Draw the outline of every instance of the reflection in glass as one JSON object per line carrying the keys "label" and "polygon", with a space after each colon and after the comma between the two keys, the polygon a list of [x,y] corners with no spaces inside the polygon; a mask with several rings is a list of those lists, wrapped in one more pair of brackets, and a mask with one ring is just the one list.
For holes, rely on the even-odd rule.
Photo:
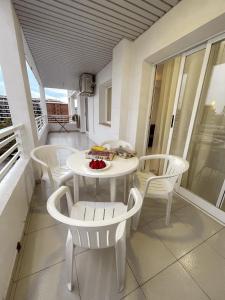
{"label": "reflection in glass", "polygon": [[182,156],[184,149],[186,140],[194,102],[198,84],[201,70],[205,51],[205,49],[194,53],[188,56],[185,61],[184,69],[182,77],[182,81],[181,86],[178,103],[175,119],[173,133],[170,150],[170,153],[175,155]]}
{"label": "reflection in glass", "polygon": [[[165,153],[166,151],[170,129],[171,116],[173,111],[174,101],[180,66],[181,57],[176,57],[156,66],[156,71],[154,87],[153,102],[151,112],[150,125],[149,134],[148,153],[154,154],[157,153]],[[151,170],[157,173],[160,173],[159,166],[162,170],[162,168],[156,160],[151,165]]]}

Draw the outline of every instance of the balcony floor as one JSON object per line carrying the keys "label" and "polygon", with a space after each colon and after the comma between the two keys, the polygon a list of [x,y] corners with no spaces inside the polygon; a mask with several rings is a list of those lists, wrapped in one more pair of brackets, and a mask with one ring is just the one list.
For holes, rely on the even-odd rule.
{"label": "balcony floor", "polygon": [[[25,232],[23,245],[16,270],[10,299],[21,300],[75,300],[79,299],[86,300],[110,300],[114,299],[139,300],[147,299],[156,300],[184,300],[225,299],[225,229],[219,224],[180,198],[174,195],[171,222],[167,228],[164,224],[165,202],[146,199],[144,205],[139,228],[127,242],[127,262],[126,285],[124,292],[118,295],[116,288],[116,278],[115,261],[113,249],[95,250],[76,249],[75,260],[77,272],[74,276],[76,280],[76,286],[72,293],[67,291],[65,279],[65,255],[64,251],[67,228],[63,225],[59,224],[50,217],[46,210],[46,201],[50,192],[49,187],[44,184],[37,184],[31,203],[31,210]],[[62,143],[81,149],[88,148],[92,143],[84,134],[72,133],[55,133],[49,134],[49,143],[56,144]],[[90,179],[87,190],[81,187],[81,195],[82,199],[94,200],[94,184]],[[108,181],[101,181],[97,200],[104,199],[109,193]],[[122,180],[118,185],[118,200],[122,199]]]}

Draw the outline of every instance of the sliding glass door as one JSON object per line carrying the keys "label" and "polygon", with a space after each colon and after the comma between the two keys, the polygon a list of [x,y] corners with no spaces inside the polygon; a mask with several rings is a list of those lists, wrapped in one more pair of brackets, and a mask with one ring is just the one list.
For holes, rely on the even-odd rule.
{"label": "sliding glass door", "polygon": [[[155,126],[154,138],[149,153],[166,153],[176,155],[188,160],[190,164],[189,170],[183,175],[178,184],[177,188],[177,192],[186,197],[191,201],[225,223],[225,214],[221,211],[225,211],[225,33],[222,39],[216,38],[195,49],[161,64],[156,66],[156,74],[154,98],[152,109],[151,119]],[[162,170],[162,166],[158,165],[158,171]]]}
{"label": "sliding glass door", "polygon": [[187,159],[190,163],[190,167],[188,172],[182,179],[181,186],[218,207],[222,206],[225,194],[224,190],[225,186],[224,182],[225,176],[225,40],[212,45],[203,85],[193,128],[187,155]]}

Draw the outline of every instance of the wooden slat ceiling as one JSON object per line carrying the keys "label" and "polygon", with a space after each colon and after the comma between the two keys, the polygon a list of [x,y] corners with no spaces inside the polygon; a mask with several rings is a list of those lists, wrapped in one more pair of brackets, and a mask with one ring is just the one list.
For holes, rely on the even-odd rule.
{"label": "wooden slat ceiling", "polygon": [[86,72],[97,74],[112,58],[112,50],[123,37],[133,41],[179,2],[179,0],[12,0],[27,42],[29,46],[35,61],[44,85],[48,87],[74,89],[75,82],[81,73]]}

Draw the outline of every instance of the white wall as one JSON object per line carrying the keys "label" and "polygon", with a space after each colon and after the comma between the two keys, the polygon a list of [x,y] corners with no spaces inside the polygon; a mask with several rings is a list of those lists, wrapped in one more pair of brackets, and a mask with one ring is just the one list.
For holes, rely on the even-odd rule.
{"label": "white wall", "polygon": [[[189,49],[215,35],[225,31],[225,0],[182,0],[179,4],[168,13],[137,39],[133,42],[122,40],[113,50],[113,61],[97,74],[97,79],[96,94],[93,98],[89,98],[89,135],[97,144],[107,139],[120,138],[125,139],[135,146],[140,156],[145,152],[144,146],[147,127],[151,104],[151,96],[153,88],[154,72],[154,64],[167,58],[175,55]],[[109,127],[99,124],[99,85],[111,79],[112,79],[112,125]]]}
{"label": "white wall", "polygon": [[[130,73],[132,68],[133,42],[126,40],[122,40],[113,50],[113,58],[112,62],[108,64],[105,68],[98,73],[96,77],[96,92],[95,96],[89,98],[89,136],[95,143],[99,144],[106,140],[115,139],[126,139],[127,135],[127,124],[130,107],[129,106]],[[111,125],[110,127],[105,125],[99,124],[99,88],[103,83],[112,80],[112,92]]]}
{"label": "white wall", "polygon": [[[24,49],[21,33],[21,28],[10,1],[4,0],[0,2],[0,39],[4,46],[0,48],[0,64],[2,68],[9,105],[14,125],[20,124],[24,124],[22,139],[24,154],[20,159],[0,183],[0,238],[1,242],[0,253],[0,293],[5,299],[17,253],[16,248],[17,242],[21,240],[29,205],[34,187],[34,175],[31,160],[29,156],[32,149],[45,141],[47,134],[47,129],[43,130],[39,140],[36,128],[26,67],[24,54],[29,49]],[[29,57],[30,63],[32,64],[33,70],[37,70],[30,55]]]}
{"label": "white wall", "polygon": [[[0,185],[0,202],[0,238],[1,242],[0,253],[0,292],[5,299],[7,292],[13,269],[17,253],[16,246],[17,246],[17,242],[21,240],[29,207],[29,203],[33,192],[34,183],[33,170],[31,161],[28,159],[19,161],[14,168],[11,169]],[[5,203],[4,208],[2,206],[3,202]]]}
{"label": "white wall", "polygon": [[99,86],[103,83],[108,82],[106,81],[112,80],[112,65],[110,62],[106,67],[97,74],[96,79],[96,93],[94,97],[89,97],[88,103],[89,117],[89,137],[97,144],[99,144],[106,140],[113,139],[117,137],[117,133],[116,124],[118,123],[117,114],[116,116],[117,110],[117,105],[114,100],[113,98],[112,101],[112,122],[111,127],[99,124]]}
{"label": "white wall", "polygon": [[214,1],[208,0],[183,0],[174,8],[137,39],[134,42],[133,68],[130,76],[132,77],[130,87],[130,111],[127,126],[128,130],[127,135],[127,140],[136,145],[139,154],[143,154],[144,138],[150,109],[152,88],[151,86],[154,73],[153,64],[168,57],[176,54],[194,46],[216,34],[225,31],[225,0],[218,0]]}

